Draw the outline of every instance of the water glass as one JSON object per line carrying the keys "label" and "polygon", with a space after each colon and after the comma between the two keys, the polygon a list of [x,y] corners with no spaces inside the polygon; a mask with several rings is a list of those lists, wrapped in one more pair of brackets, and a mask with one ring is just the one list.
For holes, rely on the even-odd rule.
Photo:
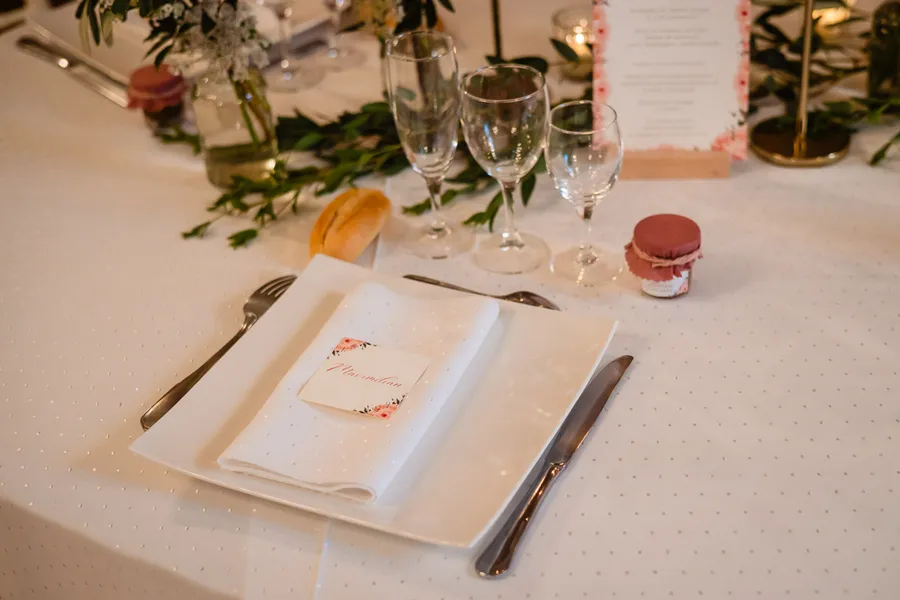
{"label": "water glass", "polygon": [[464,135],[469,151],[481,167],[500,184],[503,196],[503,214],[501,230],[479,244],[475,253],[475,262],[488,271],[503,273],[520,273],[530,271],[540,266],[549,253],[545,243],[537,237],[519,232],[515,222],[513,202],[514,193],[521,179],[527,175],[538,161],[545,144],[548,125],[548,95],[543,74],[529,67],[515,64],[500,64],[481,68],[465,77],[462,88],[462,119]]}
{"label": "water glass", "polygon": [[561,104],[550,112],[550,127],[545,155],[548,171],[555,186],[562,196],[572,204],[585,227],[584,238],[580,245],[555,256],[551,264],[552,272],[581,285],[595,285],[615,279],[622,270],[621,254],[602,253],[593,246],[591,239],[591,221],[595,207],[606,197],[618,179],[623,157],[623,144],[615,110],[606,104],[590,101],[577,101]]}

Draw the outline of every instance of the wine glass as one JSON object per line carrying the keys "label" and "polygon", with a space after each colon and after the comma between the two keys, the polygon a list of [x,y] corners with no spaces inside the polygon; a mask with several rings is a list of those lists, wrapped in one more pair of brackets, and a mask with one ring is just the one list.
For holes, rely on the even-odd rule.
{"label": "wine glass", "polygon": [[474,241],[474,235],[462,225],[448,225],[440,210],[441,187],[458,145],[459,101],[459,79],[455,47],[452,38],[439,32],[422,31],[405,33],[387,40],[385,47],[385,73],[387,77],[389,98],[400,142],[413,169],[425,179],[430,197],[432,210],[432,223],[422,231],[418,231],[410,242],[410,248],[417,255],[426,258],[446,258],[470,249]]}
{"label": "wine glass", "polygon": [[485,270],[501,273],[520,273],[536,269],[549,253],[543,241],[533,235],[517,232],[513,207],[513,195],[521,179],[528,174],[538,161],[546,141],[548,117],[548,96],[543,75],[530,67],[514,64],[500,64],[482,68],[468,75],[464,80],[462,88],[462,120],[464,136],[470,152],[481,167],[501,185],[503,198],[504,214],[501,230],[479,244],[475,253],[476,263]]}
{"label": "wine glass", "polygon": [[276,42],[280,59],[266,74],[267,86],[274,91],[283,92],[293,92],[308,88],[321,81],[324,75],[324,70],[308,61],[301,61],[296,58],[291,57],[290,45],[291,35],[289,19],[293,11],[293,0],[255,0],[259,5],[270,8],[278,19],[278,36]]}
{"label": "wine glass", "polygon": [[618,179],[623,157],[623,144],[615,110],[606,104],[590,101],[575,101],[561,104],[550,112],[550,128],[545,155],[545,159],[551,179],[563,198],[572,203],[585,226],[585,239],[579,246],[563,252],[552,258],[551,271],[586,287],[615,279],[623,268],[619,256],[600,252],[591,244],[591,220],[595,207],[610,191]]}
{"label": "wine glass", "polygon": [[324,4],[331,14],[332,30],[327,42],[327,48],[324,55],[329,67],[336,70],[362,62],[363,56],[359,51],[340,44],[342,14],[351,8],[352,0],[324,0]]}

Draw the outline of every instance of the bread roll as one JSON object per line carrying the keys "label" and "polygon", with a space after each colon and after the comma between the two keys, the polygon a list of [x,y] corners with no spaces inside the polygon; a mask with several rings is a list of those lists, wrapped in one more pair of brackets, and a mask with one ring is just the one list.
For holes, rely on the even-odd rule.
{"label": "bread roll", "polygon": [[379,233],[390,216],[391,208],[390,202],[379,190],[360,188],[353,188],[339,195],[325,207],[314,225],[310,239],[310,257],[320,253],[345,261],[351,262],[358,258]]}

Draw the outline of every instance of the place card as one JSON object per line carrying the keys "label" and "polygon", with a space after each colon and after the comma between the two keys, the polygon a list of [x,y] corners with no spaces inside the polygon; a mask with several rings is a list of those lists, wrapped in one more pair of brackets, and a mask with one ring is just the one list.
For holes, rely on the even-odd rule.
{"label": "place card", "polygon": [[340,341],[298,394],[301,400],[382,419],[389,419],[404,401],[408,392],[421,377],[431,361],[428,357],[390,347],[379,346],[362,340],[345,337]]}
{"label": "place card", "polygon": [[594,99],[608,104],[616,110],[627,151],[692,151],[725,151],[733,160],[747,157],[747,129],[745,123],[748,109],[750,8],[751,0],[594,0]]}

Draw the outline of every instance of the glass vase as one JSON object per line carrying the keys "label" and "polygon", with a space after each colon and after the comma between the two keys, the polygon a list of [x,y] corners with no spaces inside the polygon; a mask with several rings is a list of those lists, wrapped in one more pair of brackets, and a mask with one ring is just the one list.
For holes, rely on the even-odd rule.
{"label": "glass vase", "polygon": [[195,83],[193,93],[193,105],[199,134],[201,138],[208,180],[214,185],[220,188],[228,187],[235,175],[254,179],[262,179],[274,169],[278,151],[272,112],[265,94],[265,84],[258,72],[252,72],[246,80],[238,81],[223,73],[213,73],[200,77]]}

